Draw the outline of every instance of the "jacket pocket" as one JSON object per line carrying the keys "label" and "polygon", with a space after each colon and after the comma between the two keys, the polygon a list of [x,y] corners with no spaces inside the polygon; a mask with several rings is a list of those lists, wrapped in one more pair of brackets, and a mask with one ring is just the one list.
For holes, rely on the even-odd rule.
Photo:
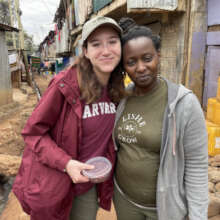
{"label": "jacket pocket", "polygon": [[158,216],[159,214],[159,220],[168,220],[166,219],[173,220],[186,220],[187,215],[187,211],[186,204],[184,204],[184,200],[181,197],[176,186],[172,186],[174,187],[169,187],[165,189],[163,190],[165,191],[159,191],[158,194],[158,204],[159,211]]}
{"label": "jacket pocket", "polygon": [[66,173],[56,170],[44,165],[33,159],[33,164],[31,172],[31,177],[29,181],[29,185],[26,185],[24,191],[25,201],[29,206],[33,212],[39,212],[42,210],[48,210],[48,212],[63,212],[61,208],[66,198],[68,203],[72,202],[68,196],[71,192],[72,187],[72,183],[69,177]]}

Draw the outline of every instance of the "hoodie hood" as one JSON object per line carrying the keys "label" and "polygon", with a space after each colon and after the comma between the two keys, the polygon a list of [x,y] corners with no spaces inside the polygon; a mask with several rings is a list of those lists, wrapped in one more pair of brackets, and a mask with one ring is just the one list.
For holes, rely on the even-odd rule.
{"label": "hoodie hood", "polygon": [[[163,80],[167,83],[168,89],[168,102],[169,114],[168,116],[170,117],[174,111],[177,103],[179,103],[177,102],[183,98],[183,97],[189,93],[193,92],[192,91],[188,89],[181,84],[177,84],[170,81],[161,76],[158,77]],[[133,82],[129,84],[126,89],[128,91],[132,91],[134,89],[135,85]],[[124,101],[123,102],[124,104]]]}
{"label": "hoodie hood", "polygon": [[172,151],[174,157],[176,154],[176,120],[175,109],[179,101],[188,94],[192,92],[192,91],[180,84],[176,84],[169,81],[162,77],[162,79],[166,81],[168,88],[168,106],[167,104],[168,110],[168,118],[172,119],[171,120],[173,132],[172,139]]}
{"label": "hoodie hood", "polygon": [[175,84],[163,78],[167,83],[168,87],[168,101],[169,113],[168,117],[169,117],[173,114],[177,104],[183,97],[189,93],[191,93],[193,92],[182,85],[180,84]]}

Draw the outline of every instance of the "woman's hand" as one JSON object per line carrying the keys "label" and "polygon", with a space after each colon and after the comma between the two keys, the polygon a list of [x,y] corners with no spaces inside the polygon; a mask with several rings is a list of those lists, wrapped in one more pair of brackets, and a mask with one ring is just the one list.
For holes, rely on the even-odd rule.
{"label": "woman's hand", "polygon": [[91,170],[89,169],[94,169],[94,167],[93,165],[89,165],[84,163],[82,163],[76,160],[69,160],[66,166],[66,170],[71,179],[72,179],[73,183],[81,183],[88,182],[89,180],[89,178],[88,178],[84,176],[83,176],[81,171],[86,169]]}

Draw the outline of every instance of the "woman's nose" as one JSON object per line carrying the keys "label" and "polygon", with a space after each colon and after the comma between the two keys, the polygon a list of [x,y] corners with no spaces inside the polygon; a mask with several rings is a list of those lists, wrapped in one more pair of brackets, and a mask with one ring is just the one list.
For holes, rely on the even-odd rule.
{"label": "woman's nose", "polygon": [[110,50],[109,49],[109,45],[107,44],[103,44],[102,50],[103,54],[108,54]]}
{"label": "woman's nose", "polygon": [[137,64],[137,72],[141,72],[141,73],[145,71],[146,69],[146,67],[143,62],[139,61]]}

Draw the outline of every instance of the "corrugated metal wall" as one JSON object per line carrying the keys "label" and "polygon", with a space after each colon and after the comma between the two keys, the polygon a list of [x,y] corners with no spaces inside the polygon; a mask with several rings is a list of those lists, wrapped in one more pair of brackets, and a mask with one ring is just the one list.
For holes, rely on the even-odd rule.
{"label": "corrugated metal wall", "polygon": [[207,102],[208,98],[212,97],[216,97],[217,91],[217,87],[218,77],[220,73],[220,64],[219,60],[220,54],[220,46],[209,46],[208,49],[206,62],[205,75],[204,96],[203,94],[203,105],[207,105]]}
{"label": "corrugated metal wall", "polygon": [[8,52],[6,44],[5,36],[5,32],[1,31],[0,32],[0,71],[0,105],[6,104],[12,101],[12,97],[11,82],[10,72],[9,65],[8,56]]}
{"label": "corrugated metal wall", "polygon": [[208,5],[208,26],[216,25],[220,24],[220,12],[219,14],[220,6],[220,1],[218,0],[209,0],[207,1]]}
{"label": "corrugated metal wall", "polygon": [[[217,89],[217,80],[220,75],[220,64],[219,60],[220,54],[220,31],[209,31],[207,34],[207,46],[208,46],[206,58],[205,73],[204,87],[203,94],[203,106],[206,107],[208,98],[212,97],[216,97]],[[218,0],[209,0],[207,1],[208,5],[208,28],[212,28],[213,25],[218,30],[220,30],[220,1]]]}

